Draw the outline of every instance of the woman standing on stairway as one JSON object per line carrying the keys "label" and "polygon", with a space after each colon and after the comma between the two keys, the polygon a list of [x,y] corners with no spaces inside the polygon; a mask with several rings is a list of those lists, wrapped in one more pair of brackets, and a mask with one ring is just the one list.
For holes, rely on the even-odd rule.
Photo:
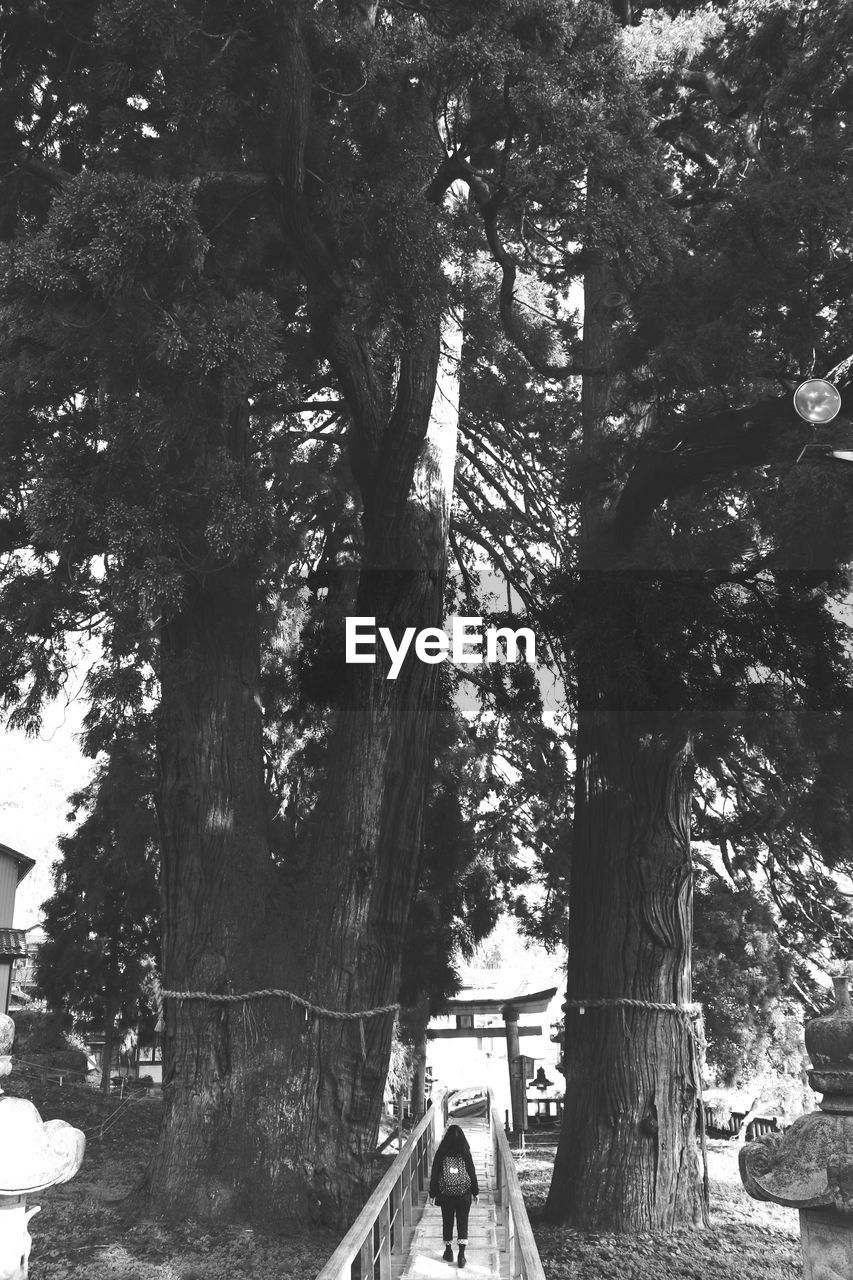
{"label": "woman standing on stairway", "polygon": [[444,1261],[453,1262],[452,1242],[455,1218],[458,1244],[458,1267],[463,1268],[466,1264],[465,1252],[467,1243],[468,1218],[472,1200],[478,1201],[479,1189],[476,1172],[467,1138],[459,1125],[451,1124],[447,1129],[436,1151],[432,1167],[429,1191],[430,1202],[440,1206],[443,1220]]}

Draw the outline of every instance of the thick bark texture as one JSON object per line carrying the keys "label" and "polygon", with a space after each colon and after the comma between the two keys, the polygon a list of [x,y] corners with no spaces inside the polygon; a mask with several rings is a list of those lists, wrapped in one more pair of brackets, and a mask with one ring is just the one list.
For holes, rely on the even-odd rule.
{"label": "thick bark texture", "polygon": [[[581,587],[572,634],[578,673],[578,734],[569,916],[570,921],[565,1046],[566,1098],[562,1128],[546,1212],[551,1219],[589,1230],[640,1231],[702,1222],[703,1208],[695,1126],[699,1069],[689,1020],[686,1014],[641,1007],[652,1002],[685,1007],[691,999],[692,892],[690,842],[691,756],[689,735],[674,712],[663,708],[647,681],[647,664],[636,620],[649,610],[644,593],[651,584],[607,568],[600,537],[602,502],[592,496],[582,511]],[[590,369],[609,365],[612,321],[605,302],[613,285],[605,249],[591,255],[585,282],[584,363]],[[609,378],[587,374],[583,387],[582,410],[586,446],[592,453],[610,405]],[[641,1005],[606,1004],[581,1010],[572,1001],[614,1001],[637,1000]],[[598,183],[590,179],[590,201],[594,206]]]}
{"label": "thick bark texture", "polygon": [[[613,686],[611,672],[587,668],[582,674],[576,789],[576,810],[570,893],[569,1001],[622,999],[687,1006],[691,998],[690,968],[692,900],[689,821],[692,774],[689,736],[632,709],[629,692]],[[589,1230],[639,1231],[702,1223],[703,1209],[696,1135],[698,1064],[689,1018],[676,1013],[615,1004],[581,1010],[570,1003],[566,1010],[565,1050],[566,1098],[563,1124],[547,1209],[548,1217]]]}
{"label": "thick bark texture", "polygon": [[[410,660],[396,681],[386,680],[387,667],[355,667],[330,747],[327,784],[316,813],[304,886],[295,887],[294,901],[301,909],[287,926],[297,944],[295,978],[299,991],[318,1004],[339,1009],[370,1009],[394,1002],[398,998],[403,940],[417,877],[422,841],[423,804],[430,764],[436,669]],[[340,1220],[347,1218],[360,1201],[369,1153],[375,1148],[394,1020],[393,1014],[364,1020],[365,1052],[363,1057],[358,1023],[315,1018],[291,1049],[283,1089],[286,1100],[277,1141],[281,1149],[305,1155],[289,1182],[286,1205],[300,1205],[308,1215]],[[441,615],[441,576],[432,581],[426,572],[363,573],[356,607],[399,635],[403,625],[436,625]]]}
{"label": "thick bark texture", "polygon": [[[403,944],[421,859],[423,811],[431,764],[437,668],[408,655],[396,680],[387,679],[389,662],[384,652],[376,665],[352,666],[331,746],[325,791],[315,813],[306,883],[297,900],[305,905],[291,927],[300,940],[298,978],[310,999],[345,1009],[368,1009],[398,1000]],[[395,480],[374,493],[354,614],[374,618],[398,639],[406,627],[439,626],[442,619],[447,534],[456,438],[458,393],[453,354],[458,358],[459,333],[444,333],[452,349],[450,365],[440,368],[425,351],[411,365],[419,368],[419,391],[404,385],[414,425],[421,424],[421,459],[409,462],[409,498],[401,518],[397,515],[404,476],[387,448],[385,469]],[[288,1145],[311,1154],[295,1180],[291,1195],[307,1200],[307,1212],[322,1207],[323,1216],[345,1220],[361,1197],[368,1154],[375,1148],[393,1027],[393,1015],[364,1021],[365,1057],[357,1025],[318,1019],[302,1043],[302,1054],[291,1058],[288,1089],[299,1090]],[[412,456],[411,442],[396,436],[402,453]],[[432,408],[436,382],[442,391]]]}
{"label": "thick bark texture", "polygon": [[[269,915],[271,886],[259,689],[260,668],[256,592],[251,576],[236,568],[212,576],[203,584],[189,577],[183,609],[163,630],[160,655],[161,704],[158,729],[159,781],[158,810],[161,838],[163,910],[163,984],[166,989],[220,993],[249,990],[267,984],[270,976],[258,943]],[[146,1181],[153,1206],[161,1211],[207,1216],[228,1215],[244,1188],[237,1172],[250,1168],[255,1141],[251,1114],[255,1101],[246,1082],[271,1070],[267,1049],[255,1011],[200,1001],[166,1002],[164,1116],[160,1143]]]}
{"label": "thick bark texture", "polygon": [[[162,661],[161,778],[160,804],[165,892],[164,985],[167,990],[242,992],[271,987],[290,989],[324,1009],[360,1010],[393,1003],[398,991],[401,943],[417,873],[424,783],[427,776],[434,668],[413,661],[394,682],[380,668],[354,667],[330,747],[328,782],[298,881],[283,884],[270,861],[262,764],[257,649],[246,587],[236,574],[200,590],[164,636]],[[281,998],[240,1005],[166,1001],[166,1112],[160,1145],[147,1179],[150,1198],[159,1211],[202,1217],[255,1217],[285,1223],[346,1219],[359,1201],[375,1143],[394,1015],[364,1020],[365,1055],[358,1021],[306,1015]],[[441,598],[440,580],[413,572],[365,575],[357,606],[393,628],[438,620]]]}
{"label": "thick bark texture", "polygon": [[[184,609],[163,632],[160,807],[165,893],[164,986],[168,991],[241,992],[273,987],[293,991],[320,1009],[349,1012],[388,1006],[398,999],[403,939],[418,874],[435,702],[436,670],[410,654],[396,680],[389,680],[384,646],[377,645],[377,664],[346,666],[327,753],[325,784],[298,865],[276,869],[270,856],[262,750],[257,609],[251,577],[234,568],[190,586]],[[394,1020],[393,1012],[360,1020],[305,1013],[280,997],[242,1004],[167,1001],[166,1113],[161,1141],[147,1180],[148,1197],[158,1211],[202,1217],[248,1217],[301,1228],[317,1219],[344,1224],[361,1204],[378,1128]],[[402,471],[372,505],[354,615],[373,617],[399,640],[404,629],[441,623],[449,477],[455,423],[429,424],[438,340],[419,359],[432,372],[410,402],[409,439],[399,430],[394,440],[411,455],[415,433],[423,444],[420,464],[409,468],[410,501],[399,511]]]}

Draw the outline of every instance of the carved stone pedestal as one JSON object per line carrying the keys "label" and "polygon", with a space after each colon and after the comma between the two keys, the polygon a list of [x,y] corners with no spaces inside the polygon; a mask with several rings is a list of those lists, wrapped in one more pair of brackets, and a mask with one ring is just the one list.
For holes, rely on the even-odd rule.
{"label": "carved stone pedestal", "polygon": [[[28,1229],[29,1220],[40,1210],[38,1206],[27,1208],[27,1196],[74,1177],[81,1163],[85,1149],[84,1134],[59,1119],[43,1123],[37,1109],[27,1100],[4,1096],[0,1088],[0,1280],[27,1280],[31,1240]],[[14,1035],[14,1024],[11,1018],[0,1014],[0,1079],[11,1071],[10,1053]]]}
{"label": "carved stone pedestal", "polygon": [[800,1226],[804,1265],[804,1280],[849,1280],[853,1275],[853,1234],[849,1217],[835,1210],[800,1210]]}
{"label": "carved stone pedestal", "polygon": [[746,1145],[740,1152],[740,1172],[745,1188],[752,1197],[799,1208],[804,1280],[850,1280],[853,1275],[853,1015],[846,974],[834,980],[837,1004],[832,1014],[806,1024],[806,1044],[814,1065],[808,1076],[812,1087],[824,1093],[819,1111],[799,1118],[784,1134],[771,1136]]}
{"label": "carved stone pedestal", "polygon": [[26,1280],[31,1239],[28,1229],[29,1219],[40,1211],[38,1206],[27,1209],[25,1196],[13,1197],[3,1196],[0,1200],[0,1280]]}

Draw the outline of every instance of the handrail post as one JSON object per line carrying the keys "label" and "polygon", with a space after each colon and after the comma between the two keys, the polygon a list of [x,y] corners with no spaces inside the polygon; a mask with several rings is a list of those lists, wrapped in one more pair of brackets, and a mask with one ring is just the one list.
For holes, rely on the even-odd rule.
{"label": "handrail post", "polygon": [[494,1106],[490,1106],[490,1137],[495,1175],[495,1185],[494,1194],[496,1206],[503,1207],[503,1170],[497,1134],[497,1128],[496,1111]]}
{"label": "handrail post", "polygon": [[379,1280],[390,1280],[391,1274],[391,1230],[390,1207],[390,1195],[384,1202],[381,1208],[379,1218],[380,1237],[379,1244]]}
{"label": "handrail post", "polygon": [[316,1280],[350,1280],[353,1265],[358,1261],[361,1280],[391,1280],[392,1231],[395,1251],[408,1247],[406,1227],[413,1221],[414,1180],[418,1178],[418,1191],[422,1190],[428,1177],[427,1164],[431,1156],[440,1100],[437,1106],[424,1116],[412,1132],[404,1149],[396,1158],[371,1194],[363,1210],[319,1273]]}
{"label": "handrail post", "polygon": [[508,1202],[505,1217],[505,1248],[510,1260],[510,1275],[512,1278],[515,1274],[512,1267],[513,1260],[514,1230],[514,1217],[511,1203]]}
{"label": "handrail post", "polygon": [[507,1256],[509,1280],[546,1280],[538,1252],[518,1179],[514,1157],[496,1114],[495,1100],[491,1097],[489,1111],[491,1135],[494,1145],[495,1167],[495,1204],[501,1206],[504,1217],[500,1227]]}
{"label": "handrail post", "polygon": [[359,1267],[361,1280],[374,1280],[374,1259],[375,1255],[374,1236],[374,1227],[372,1223],[359,1251]]}
{"label": "handrail post", "polygon": [[402,1251],[406,1229],[408,1225],[408,1211],[406,1180],[406,1170],[404,1166],[398,1181],[398,1214],[400,1225],[400,1248]]}

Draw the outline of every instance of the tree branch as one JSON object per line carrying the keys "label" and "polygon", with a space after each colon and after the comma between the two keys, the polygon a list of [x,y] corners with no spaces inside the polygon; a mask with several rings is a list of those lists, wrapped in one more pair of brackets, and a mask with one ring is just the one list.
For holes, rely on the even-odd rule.
{"label": "tree branch", "polygon": [[[798,416],[789,395],[759,401],[750,406],[713,413],[673,428],[666,439],[645,454],[634,467],[614,508],[612,522],[617,542],[623,546],[664,501],[718,475],[728,475],[741,468],[756,468],[767,465],[793,465],[802,454],[808,426]],[[852,358],[832,371],[838,387],[851,385]],[[846,414],[832,425],[851,426],[850,417]],[[815,455],[822,461],[834,461],[821,452]]]}
{"label": "tree branch", "polygon": [[364,496],[366,522],[377,518],[381,505],[381,516],[390,537],[402,514],[411,489],[412,478],[422,446],[427,434],[435,391],[440,357],[440,324],[435,320],[415,345],[401,357],[394,407],[384,435],[393,447],[384,449],[378,461],[378,466]]}
{"label": "tree branch", "polygon": [[459,151],[442,163],[434,179],[425,190],[425,198],[437,202],[456,180],[465,182],[481,214],[488,246],[494,260],[501,269],[501,282],[499,292],[499,311],[504,331],[507,337],[537,373],[550,380],[563,381],[572,376],[604,374],[605,369],[591,369],[572,361],[565,364],[554,364],[541,358],[536,354],[515,313],[515,284],[518,270],[516,259],[503,243],[498,228],[498,215],[506,194],[500,188],[493,196],[484,179],[477,173]]}
{"label": "tree branch", "polygon": [[499,310],[505,334],[536,372],[550,380],[563,381],[572,376],[605,374],[606,370],[589,368],[575,362],[557,365],[539,358],[533,350],[514,312],[514,293],[517,270],[515,258],[505,247],[499,235],[497,221],[500,204],[500,192],[484,203],[479,196],[476,187],[470,187],[481,210],[487,242],[495,262],[500,266],[502,274],[499,292]]}

